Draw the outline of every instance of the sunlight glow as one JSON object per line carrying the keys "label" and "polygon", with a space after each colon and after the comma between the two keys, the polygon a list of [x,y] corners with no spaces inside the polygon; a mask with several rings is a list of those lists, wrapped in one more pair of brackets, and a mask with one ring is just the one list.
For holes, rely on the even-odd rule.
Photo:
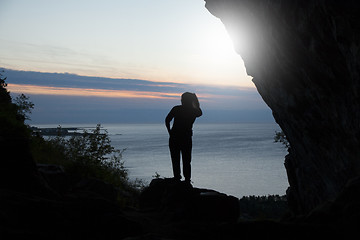
{"label": "sunlight glow", "polygon": [[194,73],[200,70],[208,83],[213,84],[229,86],[246,87],[254,87],[252,81],[251,82],[252,77],[246,75],[246,70],[244,66],[244,63],[240,55],[235,51],[234,44],[223,24],[219,19],[214,18],[212,22],[205,28],[201,29],[201,32],[195,35],[197,39],[197,49],[195,49],[190,64],[195,67],[192,68]]}
{"label": "sunlight glow", "polygon": [[207,53],[216,59],[223,60],[221,59],[231,58],[235,57],[240,58],[235,52],[233,45],[233,43],[223,26],[218,26],[220,27],[214,27],[208,39],[208,40],[204,45],[205,54]]}
{"label": "sunlight glow", "polygon": [[[2,35],[0,39],[0,65],[5,68],[17,70],[63,73],[67,72],[87,76],[118,78],[141,79],[159,82],[170,82],[200,84],[216,84],[243,87],[254,87],[250,77],[246,73],[242,59],[236,52],[225,28],[221,21],[209,13],[205,7],[203,1],[195,1],[159,0],[159,5],[147,0],[134,1],[130,0],[119,1],[111,0],[104,4],[100,1],[93,4],[85,4],[85,1],[31,1],[21,0],[8,2],[1,15],[0,27]],[[94,15],[95,11],[98,15],[95,22]],[[67,12],[66,16],[62,13]]]}

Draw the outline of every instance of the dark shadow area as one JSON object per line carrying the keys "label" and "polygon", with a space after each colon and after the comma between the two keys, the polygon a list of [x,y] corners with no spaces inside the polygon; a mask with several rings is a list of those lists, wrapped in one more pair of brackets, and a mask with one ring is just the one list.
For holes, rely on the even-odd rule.
{"label": "dark shadow area", "polygon": [[[103,152],[95,158],[86,151],[70,151],[67,142],[60,139],[61,145],[48,145],[40,138],[32,135],[25,123],[27,105],[26,98],[19,104],[14,104],[6,88],[5,78],[0,77],[0,144],[1,148],[0,189],[0,237],[5,238],[86,239],[252,239],[275,238],[279,239],[346,238],[358,233],[360,214],[360,151],[359,50],[360,40],[359,27],[360,5],[354,1],[245,1],[233,1],[207,0],[207,8],[224,22],[234,39],[239,39],[243,22],[252,23],[255,33],[251,48],[236,44],[236,49],[243,57],[246,67],[262,97],[272,110],[275,119],[285,133],[291,147],[285,161],[290,187],[287,192],[287,201],[292,213],[282,215],[284,201],[280,199],[238,199],[213,190],[196,188],[185,182],[172,179],[155,179],[147,187],[140,189],[129,184],[126,172],[121,172],[121,181],[114,184],[108,183],[114,168],[105,164],[102,157],[110,152]],[[57,159],[51,164],[40,164],[39,159]],[[68,156],[74,156],[80,161],[72,162],[73,158]],[[174,175],[178,178],[177,166]],[[191,179],[186,172],[186,181]],[[278,209],[271,210],[271,204]],[[36,156],[33,147],[38,151]]]}
{"label": "dark shadow area", "polygon": [[112,148],[108,141],[108,136],[100,132],[99,125],[91,133],[73,134],[65,138],[59,135],[52,141],[45,141],[39,134],[32,135],[30,129],[24,122],[27,117],[26,113],[32,106],[26,97],[16,103],[12,103],[4,78],[1,78],[0,92],[1,146],[4,146],[1,157],[0,218],[0,237],[5,238],[88,239],[256,239],[267,237],[274,237],[282,239],[302,239],[306,237],[329,237],[351,235],[357,226],[354,222],[360,217],[358,213],[359,181],[354,181],[347,187],[339,198],[320,207],[307,216],[300,218],[283,215],[286,211],[286,201],[280,197],[251,197],[239,199],[210,189],[195,188],[188,182],[177,179],[155,179],[147,186],[131,183],[121,161],[121,155],[115,155],[115,165],[108,164],[106,156],[112,153],[122,154]]}

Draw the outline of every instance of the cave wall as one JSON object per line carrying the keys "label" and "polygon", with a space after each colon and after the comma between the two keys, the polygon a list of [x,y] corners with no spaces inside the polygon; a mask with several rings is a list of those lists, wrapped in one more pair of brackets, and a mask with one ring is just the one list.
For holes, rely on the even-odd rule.
{"label": "cave wall", "polygon": [[324,201],[334,199],[348,181],[360,174],[360,89],[359,85],[360,29],[360,4],[355,1],[317,0],[310,1],[296,0],[205,0],[207,9],[215,16],[221,19],[234,43],[235,50],[240,54],[244,61],[247,73],[253,77],[253,82],[266,104],[272,109],[274,118],[286,135],[291,147],[285,161],[285,165],[290,186],[287,194],[292,210],[299,214],[308,212]]}

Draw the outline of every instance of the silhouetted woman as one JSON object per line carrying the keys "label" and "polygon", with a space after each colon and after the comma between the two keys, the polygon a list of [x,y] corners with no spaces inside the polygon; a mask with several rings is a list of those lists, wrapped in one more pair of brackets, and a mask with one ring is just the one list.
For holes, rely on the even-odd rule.
{"label": "silhouetted woman", "polygon": [[[184,92],[181,97],[181,101],[182,105],[178,105],[172,108],[165,120],[165,124],[170,136],[169,141],[169,146],[171,155],[174,178],[177,180],[181,180],[180,158],[180,154],[182,155],[183,169],[183,174],[185,178],[185,182],[190,184],[191,176],[191,161],[192,141],[192,137],[193,133],[192,128],[196,118],[202,116],[202,111],[197,97],[194,93]],[[171,129],[170,127],[170,122],[174,119],[173,124]]]}

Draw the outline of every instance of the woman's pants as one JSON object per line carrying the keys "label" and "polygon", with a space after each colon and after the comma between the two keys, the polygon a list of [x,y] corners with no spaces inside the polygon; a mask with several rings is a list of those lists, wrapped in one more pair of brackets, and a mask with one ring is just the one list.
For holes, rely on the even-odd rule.
{"label": "woman's pants", "polygon": [[191,176],[191,163],[192,141],[192,137],[182,137],[180,138],[171,136],[169,140],[169,145],[172,162],[172,163],[174,178],[179,180],[181,179],[180,158],[182,155],[183,169],[183,174],[185,178],[185,181],[190,182]]}

